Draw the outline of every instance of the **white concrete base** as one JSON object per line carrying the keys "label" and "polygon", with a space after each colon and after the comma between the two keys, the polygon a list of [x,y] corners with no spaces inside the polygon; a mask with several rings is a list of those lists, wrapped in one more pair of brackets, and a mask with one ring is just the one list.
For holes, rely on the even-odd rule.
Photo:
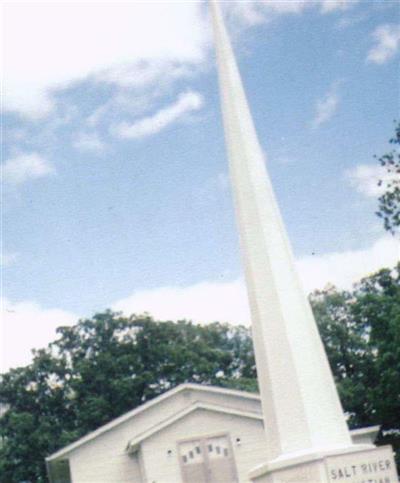
{"label": "white concrete base", "polygon": [[366,445],[355,445],[347,448],[338,448],[319,452],[317,451],[289,456],[284,458],[279,458],[259,466],[250,472],[250,478],[253,483],[398,483],[398,479],[392,449],[389,445],[377,448]]}

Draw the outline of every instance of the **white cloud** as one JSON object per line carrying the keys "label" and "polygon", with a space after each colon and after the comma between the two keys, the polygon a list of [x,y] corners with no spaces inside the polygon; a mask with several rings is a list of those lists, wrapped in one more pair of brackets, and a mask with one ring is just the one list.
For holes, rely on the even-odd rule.
{"label": "white cloud", "polygon": [[367,276],[382,268],[391,268],[399,261],[400,255],[400,250],[399,241],[393,237],[389,236],[384,236],[376,241],[373,245],[365,249],[347,251],[330,253],[318,256],[311,256],[303,257],[298,260],[298,269],[305,289],[307,293],[317,288],[323,288],[330,283],[344,289],[349,289],[353,283],[358,281],[363,277]]}
{"label": "white cloud", "polygon": [[118,124],[112,128],[113,133],[122,138],[140,138],[155,134],[159,132],[182,117],[191,112],[199,110],[203,104],[203,100],[201,95],[195,92],[191,92],[182,93],[174,103],[161,109],[151,116],[140,119],[131,124],[126,122]]}
{"label": "white cloud", "polygon": [[372,35],[375,41],[375,44],[368,53],[367,58],[368,61],[378,64],[383,64],[395,55],[398,51],[400,47],[400,25],[390,24],[384,24],[386,25],[381,25],[376,28]]}
{"label": "white cloud", "polygon": [[227,282],[205,282],[186,287],[164,287],[151,290],[137,291],[127,298],[117,301],[113,306],[114,310],[122,311],[127,314],[148,312],[156,318],[167,320],[187,319],[205,323],[216,321],[225,321],[237,324],[249,322],[249,314],[245,288],[241,279]]}
{"label": "white cloud", "polygon": [[[48,114],[54,106],[52,91],[69,86],[73,82],[89,79],[122,85],[131,84],[146,84],[173,76],[183,75],[184,67],[197,65],[204,60],[210,36],[201,4],[196,2],[137,2],[133,1],[121,3],[77,2],[64,2],[57,0],[51,3],[27,2],[9,2],[5,4],[4,95],[5,108],[32,116],[42,116]],[[164,68],[173,64],[174,68]]]}
{"label": "white cloud", "polygon": [[302,12],[307,6],[307,2],[303,0],[286,2],[271,0],[264,0],[262,1],[234,2],[223,4],[228,11],[230,18],[232,18],[247,26],[251,26],[267,22],[273,17],[284,14],[293,14]]}
{"label": "white cloud", "polygon": [[31,349],[37,349],[45,347],[50,342],[56,338],[56,328],[60,326],[71,325],[77,321],[77,316],[71,313],[56,308],[52,309],[46,309],[34,302],[27,301],[14,303],[6,299],[1,299],[2,312],[0,328],[0,352],[1,356],[0,363],[0,371],[5,371],[10,368],[28,364],[31,362]]}
{"label": "white cloud", "polygon": [[101,122],[105,120],[121,119],[122,116],[127,115],[131,117],[138,117],[149,111],[153,106],[156,100],[164,94],[166,85],[160,88],[160,83],[157,83],[157,88],[153,89],[148,89],[144,92],[128,87],[118,89],[115,94],[110,97],[106,102],[98,106],[86,117],[85,122],[88,127],[92,129],[98,126]]}
{"label": "white cloud", "polygon": [[14,264],[17,261],[18,257],[18,253],[7,253],[3,251],[1,252],[0,261],[0,267],[7,267]]}
{"label": "white cloud", "polygon": [[[241,279],[230,281],[216,281],[200,283],[185,287],[163,287],[150,290],[142,290],[112,304],[113,309],[127,314],[148,312],[156,318],[162,320],[178,320],[187,319],[203,323],[209,323],[215,321],[224,321],[236,324],[250,324],[250,318],[245,285]],[[1,342],[2,370],[26,364],[31,361],[31,349],[44,347],[56,337],[55,328],[64,325],[71,325],[77,322],[78,318],[75,314],[56,308],[46,309],[36,303],[28,301],[13,303],[4,298],[2,306]],[[379,239],[366,249],[354,250],[303,257],[298,260],[297,265],[305,291],[309,293],[315,289],[321,289],[330,283],[345,289],[351,288],[352,283],[384,267],[393,267],[400,257],[399,242],[393,237],[386,236]]]}
{"label": "white cloud", "polygon": [[[186,287],[164,287],[151,290],[137,291],[130,296],[115,303],[112,308],[128,314],[148,312],[158,319],[165,319],[176,320],[185,318],[204,323],[215,321],[226,321],[236,324],[242,323],[249,324],[250,318],[246,290],[242,279],[225,282],[205,282]],[[399,243],[393,238],[388,236],[380,239],[367,249],[330,253],[317,256],[309,256],[300,258],[297,262],[299,272],[305,292],[309,293],[315,289],[322,289],[329,284],[333,284],[340,288],[349,289],[353,283],[383,267],[393,267],[399,258]]]}
{"label": "white cloud", "polygon": [[5,182],[15,185],[21,184],[31,179],[39,178],[50,175],[55,172],[54,167],[44,158],[37,153],[23,153],[7,160],[5,162],[2,166],[2,177]]}
{"label": "white cloud", "polygon": [[336,24],[337,29],[345,29],[356,25],[362,22],[368,18],[368,11],[365,10],[361,12],[357,12],[356,14],[344,16],[339,19]]}
{"label": "white cloud", "polygon": [[99,75],[104,81],[111,82],[123,87],[127,87],[139,89],[161,82],[168,84],[177,79],[188,78],[193,74],[197,63],[183,63],[168,59],[154,59],[150,61],[138,61],[134,63],[120,65],[108,70],[103,71]]}
{"label": "white cloud", "polygon": [[[356,189],[356,191],[368,197],[379,197],[386,191],[388,184],[398,178],[398,174],[393,173],[393,174],[387,172],[383,167],[374,165],[360,164],[354,168],[345,172],[345,176],[352,187]],[[377,185],[379,181],[382,181],[381,185]]]}
{"label": "white cloud", "polygon": [[307,9],[318,8],[322,14],[331,13],[337,11],[343,11],[348,9],[355,5],[360,0],[316,0],[312,1],[306,0],[289,0],[285,1],[277,0],[262,0],[258,1],[234,2],[228,2],[224,5],[234,19],[239,20],[243,25],[251,26],[267,22],[273,18],[283,15],[292,14],[301,14]]}
{"label": "white cloud", "polygon": [[358,3],[358,0],[321,0],[321,12],[324,13],[330,13],[336,11],[342,11],[347,10],[353,6],[357,3]]}
{"label": "white cloud", "polygon": [[[211,32],[204,2],[138,2],[134,0],[112,3],[89,0],[85,2],[55,0],[51,2],[30,1],[24,2],[7,2],[4,7],[5,22],[4,73],[4,108],[34,118],[40,118],[52,112],[55,106],[57,92],[77,82],[84,81],[103,82],[140,89],[165,83],[193,74],[205,60],[211,43]],[[348,8],[358,2],[349,0],[263,0],[251,2],[223,2],[230,17],[247,26],[265,22],[276,16],[301,13],[307,9],[318,8],[322,14]]]}
{"label": "white cloud", "polygon": [[77,135],[73,141],[73,146],[78,150],[84,152],[86,151],[95,153],[100,154],[104,152],[106,148],[106,144],[102,141],[97,133],[93,132],[82,132]]}
{"label": "white cloud", "polygon": [[315,109],[315,114],[314,118],[312,122],[313,127],[316,128],[330,120],[336,112],[339,104],[340,99],[338,93],[338,83],[334,82],[330,88],[323,98],[317,101]]}

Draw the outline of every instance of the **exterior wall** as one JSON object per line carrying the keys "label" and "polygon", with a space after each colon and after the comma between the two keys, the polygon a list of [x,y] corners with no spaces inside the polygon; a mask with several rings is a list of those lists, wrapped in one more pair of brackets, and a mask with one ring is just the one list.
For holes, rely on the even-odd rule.
{"label": "exterior wall", "polygon": [[351,432],[350,432],[352,439],[353,443],[356,444],[363,444],[363,445],[368,444],[372,444],[375,442],[371,439],[376,435],[370,433],[362,434],[351,434]]}
{"label": "exterior wall", "polygon": [[70,461],[71,475],[71,483],[142,483],[139,461],[137,455],[129,455],[125,452],[121,441],[116,441],[117,445],[113,448],[108,445],[104,446],[100,444],[94,445],[79,452],[72,456]]}
{"label": "exterior wall", "polygon": [[70,467],[72,483],[88,482],[92,483],[131,482],[141,482],[137,457],[128,455],[125,450],[128,442],[132,438],[184,408],[188,405],[187,399],[182,392],[174,397],[163,401],[160,406],[156,405],[150,408],[95,438],[65,456],[70,460]]}
{"label": "exterior wall", "polygon": [[[178,454],[178,441],[227,433],[229,433],[240,483],[249,483],[248,475],[249,471],[264,461],[266,452],[266,444],[262,421],[253,419],[229,415],[200,409],[188,415],[177,422],[149,438],[142,443],[142,457],[148,483],[182,483],[182,479]],[[240,445],[235,441],[240,438]]]}
{"label": "exterior wall", "polygon": [[107,431],[68,454],[64,457],[69,458],[72,482],[76,483],[85,482],[96,483],[116,481],[120,482],[127,481],[140,481],[138,462],[128,456],[125,451],[128,441],[195,402],[200,401],[248,411],[260,411],[260,401],[234,395],[220,394],[201,390],[187,389],[149,408]]}

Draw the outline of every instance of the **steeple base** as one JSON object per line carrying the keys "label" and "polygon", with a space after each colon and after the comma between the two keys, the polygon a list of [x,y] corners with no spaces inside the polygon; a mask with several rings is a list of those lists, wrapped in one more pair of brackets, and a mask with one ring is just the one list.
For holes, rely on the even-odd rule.
{"label": "steeple base", "polygon": [[398,483],[398,478],[392,448],[388,446],[376,447],[369,445],[353,445],[346,448],[332,448],[319,451],[305,452],[296,454],[286,455],[259,466],[252,470],[248,478],[254,483]]}

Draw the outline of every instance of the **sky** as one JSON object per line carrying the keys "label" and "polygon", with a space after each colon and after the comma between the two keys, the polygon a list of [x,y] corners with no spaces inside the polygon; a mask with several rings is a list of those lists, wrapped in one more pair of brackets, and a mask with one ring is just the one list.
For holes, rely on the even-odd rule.
{"label": "sky", "polygon": [[[1,364],[4,370],[30,362],[32,348],[43,348],[56,337],[55,327],[72,324],[108,308],[130,314],[148,312],[158,319],[190,319],[204,324],[215,320],[249,324],[249,314],[232,203],[224,143],[210,19],[205,2],[63,2],[56,0],[50,3],[12,1],[4,4],[4,56],[2,182],[2,301]],[[382,174],[374,155],[387,152],[399,110],[398,64],[400,47],[399,2],[334,0],[253,2],[222,2],[223,8],[260,140],[306,293],[332,284],[344,289],[382,267],[392,267],[399,257],[399,242],[385,232],[375,212],[380,189],[376,182]]]}

